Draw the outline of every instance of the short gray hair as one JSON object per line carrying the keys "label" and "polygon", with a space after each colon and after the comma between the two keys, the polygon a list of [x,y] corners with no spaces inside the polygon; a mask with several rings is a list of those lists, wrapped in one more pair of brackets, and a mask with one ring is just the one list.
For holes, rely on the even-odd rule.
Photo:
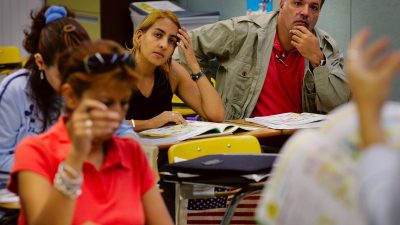
{"label": "short gray hair", "polygon": [[[324,4],[325,0],[321,0],[321,9],[323,5]],[[285,1],[286,3],[286,0]]]}

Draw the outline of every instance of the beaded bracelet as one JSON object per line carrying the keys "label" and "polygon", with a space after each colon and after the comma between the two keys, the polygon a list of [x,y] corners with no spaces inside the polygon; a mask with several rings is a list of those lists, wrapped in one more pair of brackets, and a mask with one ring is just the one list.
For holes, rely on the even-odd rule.
{"label": "beaded bracelet", "polygon": [[[83,181],[83,176],[79,174],[76,170],[62,162],[62,163],[59,164],[57,172],[54,178],[54,187],[60,192],[67,197],[71,199],[74,199],[81,194],[81,188],[80,188]],[[74,176],[74,178],[70,178],[66,173],[66,172]]]}

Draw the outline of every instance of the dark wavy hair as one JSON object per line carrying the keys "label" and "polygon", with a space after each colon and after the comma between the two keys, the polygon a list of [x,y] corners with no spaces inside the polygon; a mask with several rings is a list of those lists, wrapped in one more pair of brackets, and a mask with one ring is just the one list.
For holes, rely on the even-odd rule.
{"label": "dark wavy hair", "polygon": [[61,105],[61,100],[59,95],[48,82],[47,79],[41,79],[40,74],[41,72],[35,62],[34,55],[39,52],[42,56],[46,66],[52,66],[57,62],[56,60],[59,54],[69,47],[77,45],[83,41],[90,40],[89,36],[85,29],[74,19],[75,15],[68,9],[64,7],[67,11],[67,17],[54,21],[46,25],[45,20],[45,12],[51,6],[45,6],[37,12],[32,11],[31,14],[32,23],[30,29],[24,31],[25,37],[23,44],[25,49],[30,55],[25,67],[31,71],[28,84],[32,94],[32,99],[43,119],[42,124],[42,131],[46,130],[49,125],[60,115]]}

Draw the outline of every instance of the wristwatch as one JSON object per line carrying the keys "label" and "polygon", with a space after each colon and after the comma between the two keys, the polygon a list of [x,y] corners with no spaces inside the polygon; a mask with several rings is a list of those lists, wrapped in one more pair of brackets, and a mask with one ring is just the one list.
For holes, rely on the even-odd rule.
{"label": "wristwatch", "polygon": [[201,76],[205,75],[204,71],[201,69],[199,70],[201,71],[195,74],[192,73],[190,74],[193,81],[197,81]]}
{"label": "wristwatch", "polygon": [[320,66],[325,66],[326,65],[326,61],[325,58],[321,60],[319,65],[317,65],[314,67],[310,61],[309,63],[310,67],[313,69]]}

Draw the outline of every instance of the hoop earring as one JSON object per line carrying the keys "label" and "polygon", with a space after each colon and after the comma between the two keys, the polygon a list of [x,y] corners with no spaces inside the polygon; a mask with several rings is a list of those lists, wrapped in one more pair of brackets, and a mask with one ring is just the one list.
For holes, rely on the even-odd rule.
{"label": "hoop earring", "polygon": [[44,79],[44,75],[42,69],[40,72],[40,79],[43,80]]}

